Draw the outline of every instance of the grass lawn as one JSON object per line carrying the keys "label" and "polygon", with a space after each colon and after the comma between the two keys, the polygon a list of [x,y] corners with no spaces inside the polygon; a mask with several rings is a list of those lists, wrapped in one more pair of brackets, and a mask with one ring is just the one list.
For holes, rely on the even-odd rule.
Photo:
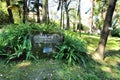
{"label": "grass lawn", "polygon": [[[64,63],[61,61],[50,59],[42,59],[38,61],[26,61],[16,62],[12,62],[8,64],[4,64],[4,61],[1,60],[0,63],[0,80],[120,80],[120,50],[120,38],[117,38],[109,37],[108,42],[106,48],[106,56],[104,60],[104,61],[97,62],[92,59],[91,59],[86,63],[86,67],[82,66],[84,65],[79,65],[69,66]],[[82,39],[86,40],[87,44],[87,49],[89,54],[92,55],[95,50],[98,44],[99,36],[97,35],[91,35],[81,34],[83,35],[79,38]]]}

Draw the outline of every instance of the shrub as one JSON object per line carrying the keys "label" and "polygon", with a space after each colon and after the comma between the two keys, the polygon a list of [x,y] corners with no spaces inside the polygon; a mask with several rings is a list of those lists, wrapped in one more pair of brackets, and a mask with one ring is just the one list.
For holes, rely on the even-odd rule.
{"label": "shrub", "polygon": [[10,25],[4,28],[4,29],[0,35],[0,46],[1,50],[0,51],[0,55],[7,57],[7,62],[8,62],[13,59],[17,59],[15,58],[20,59],[18,58],[27,59],[25,60],[33,58],[35,59],[35,58],[31,52],[31,47],[32,47],[30,39],[30,30],[31,28],[27,25],[19,24],[21,25]]}
{"label": "shrub", "polygon": [[54,23],[45,23],[38,25],[40,24],[35,24],[34,23],[30,24],[30,25],[32,29],[31,33],[34,34],[41,33],[39,32],[46,33],[61,33],[61,31],[59,27],[57,27],[59,26]]}
{"label": "shrub", "polygon": [[111,35],[115,37],[120,37],[120,28],[116,28],[112,30]]}
{"label": "shrub", "polygon": [[59,51],[55,56],[55,58],[60,59],[61,61],[61,59],[65,61],[68,65],[72,65],[76,63],[81,63],[82,62],[85,67],[87,65],[85,63],[87,59],[86,57],[89,56],[85,53],[87,52],[86,47],[86,42],[84,40],[80,39],[79,40],[79,35],[76,33],[69,31],[65,31],[64,36],[64,41],[62,45],[56,47],[60,50]]}
{"label": "shrub", "polygon": [[7,58],[7,62],[11,61],[10,60],[18,59],[22,60],[20,59],[27,59],[25,60],[32,59],[36,59],[36,56],[38,55],[34,54],[34,56],[31,50],[32,48],[31,41],[30,36],[31,38],[31,34],[34,34],[42,32],[49,32],[51,33],[57,31],[58,33],[58,29],[57,29],[55,24],[53,23],[49,23],[51,24],[46,25],[48,24],[40,24],[42,25],[36,24],[29,24],[31,25],[23,24],[19,24],[9,25],[3,28],[1,33],[0,34],[0,56]]}

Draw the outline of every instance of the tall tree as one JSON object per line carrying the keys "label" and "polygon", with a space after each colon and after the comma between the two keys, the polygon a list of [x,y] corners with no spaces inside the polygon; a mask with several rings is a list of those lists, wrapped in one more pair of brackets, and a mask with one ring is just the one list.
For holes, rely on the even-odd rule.
{"label": "tall tree", "polygon": [[43,7],[42,16],[43,14],[42,21],[44,22],[48,22],[49,21],[49,17],[48,6],[48,0],[43,0]]}
{"label": "tall tree", "polygon": [[27,0],[23,0],[23,23],[25,23],[27,18]]}
{"label": "tall tree", "polygon": [[58,4],[57,11],[61,8],[60,21],[60,25],[61,29],[64,29],[64,12],[63,11],[64,7],[63,9],[64,5],[64,0],[58,0]]}
{"label": "tall tree", "polygon": [[107,10],[107,11],[104,23],[102,33],[101,34],[99,43],[97,48],[95,52],[93,57],[94,59],[98,59],[103,60],[104,58],[104,53],[107,41],[107,40],[109,33],[109,27],[111,27],[112,22],[112,18],[113,14],[116,4],[117,0],[110,0],[109,3]]}
{"label": "tall tree", "polygon": [[[14,20],[12,10],[9,8],[7,8],[8,13],[9,15],[9,19],[10,23],[14,23]],[[6,0],[7,7],[10,6],[10,0]]]}
{"label": "tall tree", "polygon": [[66,0],[64,0],[65,4],[65,8],[66,16],[66,29],[67,31],[70,27],[70,21],[69,16],[69,12],[68,8],[71,1],[71,0],[70,1]]}
{"label": "tall tree", "polygon": [[93,12],[94,4],[94,0],[90,0],[91,2],[91,7],[90,11],[91,9],[90,14],[89,20],[90,18],[89,22],[90,20],[89,25],[90,23],[89,29],[89,33],[92,33],[93,21]]}
{"label": "tall tree", "polygon": [[81,35],[81,9],[80,11],[81,4],[80,6],[81,0],[79,0],[78,9],[77,15],[78,17],[79,22],[78,26],[80,33],[80,37]]}
{"label": "tall tree", "polygon": [[[70,3],[71,3],[71,0],[59,0],[59,4],[58,4],[58,7],[57,10],[59,10],[61,6],[61,10],[63,8],[63,4],[64,4],[65,12],[66,12],[66,30],[68,30],[70,28],[69,9],[68,8]],[[63,21],[63,23],[65,22],[63,20],[64,20],[64,13],[63,14],[61,13],[62,15],[61,15],[61,20]],[[62,22],[60,22],[60,25]],[[63,18],[63,20],[62,19]],[[64,24],[63,25],[64,26]],[[63,15],[63,16],[62,16]]]}
{"label": "tall tree", "polygon": [[40,16],[39,5],[39,0],[36,0],[36,4],[35,4],[37,11],[37,23],[40,23]]}
{"label": "tall tree", "polygon": [[63,9],[63,0],[59,0],[59,2],[58,9],[57,9],[58,11],[60,6],[59,5],[61,5],[61,15],[60,22],[60,26],[62,29],[64,24],[63,23],[64,21],[63,16],[64,18]]}

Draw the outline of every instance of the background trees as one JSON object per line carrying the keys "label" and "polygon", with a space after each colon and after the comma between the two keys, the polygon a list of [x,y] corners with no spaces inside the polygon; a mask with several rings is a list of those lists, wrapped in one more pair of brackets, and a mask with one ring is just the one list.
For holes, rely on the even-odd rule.
{"label": "background trees", "polygon": [[40,23],[40,13],[39,4],[39,0],[36,0],[36,4],[37,12],[37,22]]}
{"label": "background trees", "polygon": [[[56,9],[56,13],[58,12],[58,16],[55,21],[57,24],[58,22],[56,21],[60,19],[60,27],[62,27],[64,29],[74,29],[73,31],[78,31],[74,28],[76,27],[81,31],[83,31],[79,29],[83,29],[85,31],[86,28],[90,28],[90,32],[88,29],[86,32],[95,33],[97,33],[97,29],[101,29],[103,26],[102,34],[105,34],[100,37],[103,38],[104,36],[104,40],[100,39],[100,41],[105,41],[103,42],[99,42],[101,43],[105,46],[106,45],[107,37],[109,33],[108,26],[116,26],[114,25],[116,24],[120,24],[119,15],[119,9],[118,11],[119,5],[116,7],[115,14],[108,12],[106,16],[108,16],[109,14],[109,21],[108,21],[107,17],[105,17],[106,9],[107,11],[109,10],[105,7],[108,6],[110,1],[102,0],[104,1],[94,0],[90,0],[91,6],[86,13],[87,14],[89,14],[89,21],[87,22],[84,21],[86,24],[89,23],[89,26],[85,27],[82,21],[82,17],[84,17],[80,15],[84,12],[80,11],[82,10],[81,5],[82,7],[81,1],[83,0],[60,0],[56,1],[53,1],[57,3],[56,8],[58,5],[58,9]],[[31,11],[35,17],[38,23],[41,21],[44,22],[48,22],[50,21],[49,16],[52,16],[49,13],[50,8],[47,6],[52,5],[51,3],[50,5],[49,0],[42,0],[40,5],[40,0],[37,0],[33,2],[25,0],[23,0],[22,2],[21,0],[22,8],[20,6],[22,13],[22,19],[23,23],[25,23],[27,19],[29,11]],[[16,4],[17,1],[11,1],[12,4],[10,4],[10,0],[6,0],[7,7],[6,8],[8,11],[10,23],[14,23],[13,13],[10,8],[7,8],[11,5]],[[113,19],[114,24],[112,25],[112,21],[110,21],[110,17],[112,20],[112,14],[114,18]],[[33,4],[31,9],[29,9],[29,8],[31,4],[32,4]],[[42,10],[39,9],[41,5],[42,9]],[[104,52],[104,48],[103,50],[99,50],[103,52]],[[111,24],[107,24],[108,23],[106,22],[110,23]],[[106,24],[107,26],[107,28],[106,29]],[[112,33],[113,34],[115,32],[112,32]],[[59,13],[60,10],[61,13]],[[41,12],[42,14],[42,15],[40,14]],[[102,20],[106,19],[105,20],[105,21]],[[115,29],[115,28],[116,27],[112,28]],[[100,30],[99,33],[101,32]],[[29,2],[30,4],[28,4]],[[103,24],[104,22],[104,26]],[[112,30],[114,31],[116,30]],[[111,4],[110,5],[111,7]]]}
{"label": "background trees", "polygon": [[23,0],[23,23],[25,23],[27,18],[27,0]]}
{"label": "background trees", "polygon": [[49,17],[48,6],[48,0],[44,0],[43,3],[43,8],[42,12],[43,14],[42,21],[44,22],[48,22],[49,21]]}

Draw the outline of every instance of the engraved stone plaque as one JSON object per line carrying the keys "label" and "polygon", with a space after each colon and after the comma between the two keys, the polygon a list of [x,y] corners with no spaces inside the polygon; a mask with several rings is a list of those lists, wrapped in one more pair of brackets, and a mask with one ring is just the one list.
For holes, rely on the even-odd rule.
{"label": "engraved stone plaque", "polygon": [[56,34],[37,34],[39,35],[34,35],[33,37],[34,43],[39,43],[37,44],[42,43],[52,43],[59,44],[61,40],[62,37],[60,35]]}
{"label": "engraved stone plaque", "polygon": [[47,34],[39,33],[41,34],[31,35],[31,39],[34,53],[35,52],[37,52],[40,53],[38,52],[45,53],[51,53],[55,51],[55,46],[61,44],[63,40],[63,36],[59,34]]}

